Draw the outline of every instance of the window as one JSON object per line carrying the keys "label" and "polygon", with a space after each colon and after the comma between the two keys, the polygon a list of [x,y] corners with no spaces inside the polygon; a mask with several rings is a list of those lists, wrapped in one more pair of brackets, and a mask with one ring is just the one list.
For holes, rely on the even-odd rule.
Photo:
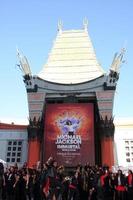
{"label": "window", "polygon": [[12,154],[9,152],[8,151],[7,156],[10,156]]}
{"label": "window", "polygon": [[21,147],[18,147],[18,151],[21,151]]}
{"label": "window", "polygon": [[125,150],[126,162],[129,162],[127,163],[132,162],[133,162],[133,140],[129,139],[130,140],[125,140]]}
{"label": "window", "polygon": [[17,162],[20,162],[20,158],[17,158]]}
{"label": "window", "polygon": [[13,147],[13,151],[16,151],[16,147]]}
{"label": "window", "polygon": [[16,154],[18,155],[16,156],[21,157],[21,153],[20,152]]}
{"label": "window", "polygon": [[9,140],[8,145],[12,145],[12,142],[10,141]]}
{"label": "window", "polygon": [[14,140],[13,145],[17,145],[17,142],[15,141]]}
{"label": "window", "polygon": [[126,147],[126,151],[129,151],[129,147],[126,146],[125,149]]}
{"label": "window", "polygon": [[14,152],[13,151],[12,156],[15,156],[17,154]]}
{"label": "window", "polygon": [[13,158],[12,157],[11,162],[15,162],[15,158]]}
{"label": "window", "polygon": [[7,146],[8,144],[7,149],[7,155],[6,153],[7,157],[6,160],[9,164],[10,162],[13,163],[18,163],[16,162],[20,163],[21,162],[22,150],[22,146],[23,142],[19,140],[11,140],[13,141],[8,141]]}
{"label": "window", "polygon": [[127,151],[126,156],[128,156],[129,158],[130,154],[129,151],[128,153]]}
{"label": "window", "polygon": [[22,145],[22,141],[19,141],[18,144],[20,147]]}
{"label": "window", "polygon": [[127,158],[126,161],[129,162],[130,162],[130,158]]}
{"label": "window", "polygon": [[129,141],[125,141],[125,144],[128,145],[129,145]]}
{"label": "window", "polygon": [[10,162],[10,158],[6,158],[8,159],[5,161]]}
{"label": "window", "polygon": [[8,147],[8,151],[11,151],[11,147]]}

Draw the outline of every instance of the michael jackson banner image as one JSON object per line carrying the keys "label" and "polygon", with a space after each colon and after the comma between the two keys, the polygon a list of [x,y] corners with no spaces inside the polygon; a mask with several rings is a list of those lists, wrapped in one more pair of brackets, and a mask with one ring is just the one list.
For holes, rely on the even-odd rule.
{"label": "michael jackson banner image", "polygon": [[89,164],[94,164],[94,117],[93,104],[89,103],[83,104],[74,103],[76,104],[47,104],[46,108],[44,138],[44,148],[45,160],[47,160],[49,156],[53,156],[57,160],[59,164],[63,164],[66,166],[74,166],[78,164],[79,163],[85,164],[87,162],[91,163]]}

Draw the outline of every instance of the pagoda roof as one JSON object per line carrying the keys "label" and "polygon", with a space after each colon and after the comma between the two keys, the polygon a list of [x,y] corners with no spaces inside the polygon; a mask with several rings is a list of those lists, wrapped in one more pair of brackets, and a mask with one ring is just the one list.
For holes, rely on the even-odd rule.
{"label": "pagoda roof", "polygon": [[74,84],[81,83],[95,79],[105,74],[96,57],[96,55],[90,38],[87,30],[85,29],[81,29],[83,30],[73,30],[61,31],[63,30],[58,31],[58,33],[53,45],[52,49],[49,55],[47,62],[44,66],[42,70],[38,75],[41,79],[52,82],[56,83],[65,84]]}

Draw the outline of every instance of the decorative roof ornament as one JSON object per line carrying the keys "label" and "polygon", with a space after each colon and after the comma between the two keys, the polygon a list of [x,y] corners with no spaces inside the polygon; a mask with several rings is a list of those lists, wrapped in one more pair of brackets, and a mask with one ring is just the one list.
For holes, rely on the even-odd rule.
{"label": "decorative roof ornament", "polygon": [[88,20],[89,19],[85,18],[83,20],[83,26],[85,31],[89,30],[88,29]]}
{"label": "decorative roof ornament", "polygon": [[122,48],[119,54],[117,53],[115,53],[113,61],[111,65],[110,70],[114,72],[119,73],[119,70],[122,63],[124,63],[123,57],[126,50],[125,48]]}
{"label": "decorative roof ornament", "polygon": [[63,28],[63,24],[62,20],[59,20],[58,23],[58,32],[61,33]]}
{"label": "decorative roof ornament", "polygon": [[97,78],[105,75],[105,73],[98,61],[96,55],[94,48],[87,30],[87,28],[88,22],[86,18],[84,21],[84,26],[86,30],[86,32],[83,28],[80,30],[73,30],[75,29],[69,30],[62,30],[62,23],[60,20],[58,23],[58,33],[50,53],[49,54],[48,59],[40,73],[37,75],[42,79],[51,82],[62,84],[74,84],[81,83],[93,80]]}
{"label": "decorative roof ornament", "polygon": [[31,72],[29,64],[27,58],[21,53],[20,52],[18,48],[17,51],[17,56],[19,60],[19,63],[21,64],[18,65],[22,72],[23,72],[24,76],[28,75],[31,76]]}

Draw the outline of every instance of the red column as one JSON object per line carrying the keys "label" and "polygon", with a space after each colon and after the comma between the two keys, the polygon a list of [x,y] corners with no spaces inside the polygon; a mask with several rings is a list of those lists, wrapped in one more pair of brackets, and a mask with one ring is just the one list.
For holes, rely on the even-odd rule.
{"label": "red column", "polygon": [[28,147],[28,167],[31,168],[35,166],[36,165],[39,160],[40,162],[40,141],[36,138],[34,139],[29,140]]}
{"label": "red column", "polygon": [[109,166],[110,167],[112,167],[114,164],[114,142],[113,137],[102,137],[101,140],[101,153],[102,161],[102,165],[106,165],[105,164]]}

